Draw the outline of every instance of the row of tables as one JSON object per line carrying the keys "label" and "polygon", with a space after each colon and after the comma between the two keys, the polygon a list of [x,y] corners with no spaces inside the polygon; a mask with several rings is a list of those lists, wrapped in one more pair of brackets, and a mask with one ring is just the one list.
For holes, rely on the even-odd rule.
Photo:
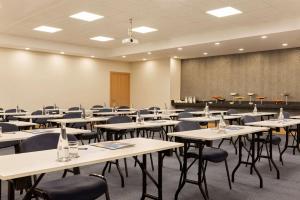
{"label": "row of tables", "polygon": [[[57,171],[70,168],[83,166],[110,161],[123,158],[132,157],[138,162],[143,174],[143,193],[142,198],[153,196],[147,193],[147,186],[146,182],[149,175],[146,167],[147,163],[146,154],[151,153],[158,152],[158,177],[156,183],[158,194],[157,199],[162,199],[162,170],[163,154],[168,150],[184,146],[185,152],[187,148],[187,141],[192,140],[200,144],[200,150],[203,149],[205,141],[212,141],[225,138],[238,137],[239,143],[239,162],[232,174],[232,179],[234,182],[234,176],[236,171],[240,165],[245,163],[242,159],[242,146],[241,137],[250,134],[254,137],[259,133],[267,131],[271,138],[273,133],[270,128],[283,127],[287,127],[300,124],[300,120],[288,120],[281,123],[273,120],[271,121],[256,122],[245,126],[234,126],[239,128],[230,129],[230,125],[223,134],[215,129],[201,129],[193,131],[170,133],[167,136],[174,137],[180,137],[186,139],[184,144],[166,141],[162,141],[143,138],[138,138],[128,139],[125,141],[136,145],[133,147],[113,151],[86,145],[86,151],[81,151],[80,154],[81,157],[66,163],[60,163],[55,161],[56,155],[56,150],[51,150],[39,152],[1,156],[0,161],[4,165],[0,165],[0,179],[8,181],[9,184],[13,184],[11,180],[22,177]],[[172,120],[158,120],[156,121],[146,121],[142,123],[138,123],[134,122],[130,123],[114,124],[100,124],[94,126],[99,129],[116,130],[141,129],[146,128],[168,126],[175,126],[180,121]],[[37,129],[33,130],[16,132],[15,134],[5,134],[0,138],[0,142],[9,141],[23,140],[38,134],[49,131],[58,133],[59,129]],[[94,117],[96,118],[74,119],[59,119],[49,118],[49,122],[62,123],[91,122],[105,122],[109,117]],[[226,120],[237,119],[245,115],[249,115],[258,117],[275,115],[276,113],[246,113],[229,116],[225,116]],[[184,163],[178,188],[176,194],[176,198],[178,198],[179,193],[185,183],[187,161],[184,157]],[[220,117],[195,117],[183,119],[188,121],[207,122],[218,121]],[[263,180],[255,165],[256,161],[253,152],[252,161],[250,163],[260,180],[260,187],[263,187]],[[165,111],[157,115],[151,114],[143,116],[145,118],[168,117]],[[71,129],[67,128],[67,134],[79,134],[86,130]],[[120,115],[130,115],[134,117],[130,111],[122,111]],[[207,199],[200,181],[199,184],[204,199]],[[201,115],[205,112],[200,111],[198,112],[191,112],[196,115]],[[12,191],[10,191],[9,199],[13,199]],[[142,162],[136,157],[142,155]],[[280,177],[278,168],[277,170],[277,178]],[[10,122],[13,123],[25,123],[23,122]],[[174,117],[178,113],[172,113]],[[250,144],[254,147],[254,141]],[[33,118],[26,117],[28,120]],[[199,154],[201,159],[201,150]],[[150,180],[155,181],[152,177]],[[21,168],[18,166],[25,166]]]}

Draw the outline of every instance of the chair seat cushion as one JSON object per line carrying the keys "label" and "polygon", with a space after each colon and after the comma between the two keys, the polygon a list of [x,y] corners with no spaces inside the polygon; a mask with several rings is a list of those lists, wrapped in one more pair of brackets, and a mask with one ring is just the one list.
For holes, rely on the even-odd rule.
{"label": "chair seat cushion", "polygon": [[76,175],[60,179],[46,182],[41,182],[37,187],[38,190],[41,190],[49,196],[51,200],[65,200],[69,199],[76,200],[93,200],[99,197],[105,193],[107,189],[107,186],[104,180],[98,177],[90,176]]}
{"label": "chair seat cushion", "polygon": [[[273,135],[272,138],[272,144],[275,145],[279,145],[281,141],[281,138],[279,136]],[[269,143],[270,142],[269,139],[265,139],[267,140],[265,141]]]}
{"label": "chair seat cushion", "polygon": [[92,139],[97,138],[98,133],[96,132],[91,132],[89,133],[84,133],[80,135],[80,138],[84,140]]}
{"label": "chair seat cushion", "polygon": [[[211,162],[215,162],[215,163],[224,161],[228,157],[228,153],[225,150],[217,148],[209,147],[205,147],[203,150],[202,154],[203,156],[203,160],[206,160]],[[197,150],[195,151],[191,151],[187,153],[187,158],[199,158]]]}
{"label": "chair seat cushion", "polygon": [[220,162],[224,161],[228,157],[228,153],[224,150],[219,148],[207,147],[203,149],[203,160],[207,160],[211,162]]}

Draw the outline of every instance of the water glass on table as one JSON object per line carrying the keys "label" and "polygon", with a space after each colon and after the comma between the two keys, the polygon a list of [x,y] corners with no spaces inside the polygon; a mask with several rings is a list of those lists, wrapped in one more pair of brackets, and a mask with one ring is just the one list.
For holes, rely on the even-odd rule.
{"label": "water glass on table", "polygon": [[79,156],[79,151],[78,149],[79,145],[78,141],[69,141],[69,154],[71,158],[78,158]]}

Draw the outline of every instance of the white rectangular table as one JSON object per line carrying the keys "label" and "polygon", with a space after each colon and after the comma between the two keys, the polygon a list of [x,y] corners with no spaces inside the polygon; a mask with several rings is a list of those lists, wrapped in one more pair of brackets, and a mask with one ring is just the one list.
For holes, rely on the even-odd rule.
{"label": "white rectangular table", "polygon": [[[281,163],[283,160],[282,158],[284,153],[287,149],[288,148],[293,148],[293,152],[295,155],[295,149],[297,149],[300,153],[300,119],[284,119],[283,121],[275,120],[269,120],[256,122],[248,123],[245,125],[264,127],[268,127],[272,129],[280,128],[284,128],[286,133],[286,137],[284,149],[281,151],[280,155],[280,159]],[[289,145],[289,136],[291,132],[290,129],[291,126],[297,126],[296,135],[296,145]],[[272,135],[272,130],[270,130],[270,134]],[[270,155],[271,153],[271,148],[270,150]]]}
{"label": "white rectangular table", "polygon": [[51,119],[47,121],[57,123],[59,124],[64,123],[66,124],[71,123],[83,123],[100,122],[104,122],[108,120],[110,118],[106,117],[87,117],[85,118],[76,118],[60,119]]}
{"label": "white rectangular table", "polygon": [[[209,113],[212,114],[222,114],[223,113],[224,114],[228,111],[218,110],[210,110]],[[205,115],[205,111],[191,111],[193,112],[188,112],[194,115]]]}
{"label": "white rectangular table", "polygon": [[10,121],[7,123],[15,125],[20,128],[28,128],[33,127],[37,125],[38,125],[38,124],[30,122],[20,121]]}
{"label": "white rectangular table", "polygon": [[262,122],[263,121],[263,117],[268,117],[269,120],[271,116],[272,117],[273,117],[278,113],[274,112],[256,112],[258,113],[251,112],[248,112],[244,113],[239,113],[233,114],[231,115],[239,116],[243,117],[244,116],[261,117]]}
{"label": "white rectangular table", "polygon": [[[162,177],[163,155],[165,151],[184,146],[180,143],[170,142],[165,141],[141,138],[125,139],[124,142],[132,144],[135,146],[116,150],[110,150],[86,145],[87,150],[80,151],[80,157],[64,163],[58,162],[56,160],[57,154],[57,150],[50,150],[27,153],[0,156],[0,180],[7,180],[9,184],[12,184],[11,180],[18,178],[29,176],[37,175],[41,174],[40,177],[47,173],[73,168],[96,164],[125,158],[132,157],[137,161],[142,171],[143,183],[143,190],[142,199],[151,195],[147,193],[147,176],[151,176],[149,180],[154,181],[156,184],[158,191],[158,196],[155,198],[162,200],[162,190],[163,186],[162,181]],[[158,178],[156,181],[147,170],[147,163],[146,154],[154,153],[158,151]],[[141,155],[143,157],[142,162],[136,157]]]}
{"label": "white rectangular table", "polygon": [[[177,117],[178,115],[178,113],[168,113],[162,114],[164,113],[160,113],[156,114],[141,114],[141,117],[145,119],[150,119],[161,118],[168,119],[172,117]],[[136,115],[129,115],[129,117],[135,118],[138,116]]]}
{"label": "white rectangular table", "polygon": [[[181,174],[180,182],[177,190],[175,195],[175,199],[178,199],[179,194],[186,182],[197,184],[199,186],[204,199],[208,199],[206,194],[202,186],[202,151],[205,145],[205,141],[212,141],[220,139],[228,138],[233,137],[238,137],[239,145],[239,161],[232,173],[232,180],[234,183],[234,176],[236,171],[240,166],[242,164],[250,164],[252,168],[256,171],[260,181],[260,187],[263,187],[263,180],[260,174],[255,165],[256,161],[255,156],[255,142],[254,140],[255,134],[265,131],[268,131],[268,128],[262,127],[240,126],[229,126],[229,127],[221,131],[215,128],[201,129],[189,131],[177,132],[167,134],[171,137],[179,137],[184,144],[184,157],[183,168]],[[199,151],[199,159],[198,170],[199,168],[198,177],[198,181],[188,180],[187,177],[187,159],[188,147],[191,142],[196,143]],[[247,135],[252,134],[252,140],[251,144],[252,148],[252,162],[247,162],[242,160],[242,148],[243,144],[242,143],[241,136]]]}
{"label": "white rectangular table", "polygon": [[49,115],[31,115],[17,116],[15,117],[19,119],[32,121],[32,119],[58,119],[63,117],[63,115],[61,114],[55,114],[51,115],[47,114]]}
{"label": "white rectangular table", "polygon": [[[198,117],[182,118],[178,120],[180,121],[184,121],[201,122],[216,122],[220,121],[220,116],[213,116],[209,117]],[[226,120],[233,121],[231,120],[236,120],[242,118],[239,116],[234,116],[224,115],[224,119]]]}
{"label": "white rectangular table", "polygon": [[137,111],[119,111],[121,112],[117,111],[119,112],[94,112],[93,115],[98,116],[112,116],[125,115],[129,115],[134,113]]}

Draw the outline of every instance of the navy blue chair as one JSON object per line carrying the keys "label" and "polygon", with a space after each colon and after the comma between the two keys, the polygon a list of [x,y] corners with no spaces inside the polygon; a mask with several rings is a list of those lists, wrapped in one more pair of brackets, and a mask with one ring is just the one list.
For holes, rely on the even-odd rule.
{"label": "navy blue chair", "polygon": [[[0,126],[2,129],[3,134],[8,133],[16,132],[19,131],[18,127],[16,125],[4,122],[0,122]],[[14,146],[16,147],[19,143],[18,141],[11,141],[7,142],[1,142],[0,145],[0,149]]]}
{"label": "navy blue chair", "polygon": [[102,108],[101,110],[100,108],[98,112],[112,112],[112,109],[110,108]]}
{"label": "navy blue chair", "polygon": [[142,109],[141,111],[140,109],[140,114],[143,115],[148,114],[152,114],[152,112],[146,109]]}
{"label": "navy blue chair", "polygon": [[71,107],[67,110],[72,111],[77,111],[78,110],[79,112],[80,108],[78,107]]}
{"label": "navy blue chair", "polygon": [[[279,155],[281,151],[280,146],[281,140],[280,136],[276,135],[272,135],[272,141],[270,141],[269,135],[258,138],[260,143],[261,143],[261,145],[258,150],[259,154],[257,155],[261,156],[262,154],[263,148],[265,147],[267,155],[269,158],[269,150],[268,145],[270,142],[278,147]],[[255,117],[251,116],[245,116],[241,118],[242,125],[243,124],[244,124],[258,121]],[[270,170],[272,170],[271,161],[268,157],[269,164]],[[248,156],[247,161],[250,157],[251,153],[251,148],[250,146],[250,151],[248,152]],[[251,143],[251,139],[249,138],[248,139]],[[256,141],[258,141],[257,137],[255,140]],[[283,161],[281,161],[281,162],[283,166]],[[267,132],[266,134],[268,134]]]}
{"label": "navy blue chair", "polygon": [[[6,116],[5,119],[7,121],[13,120],[17,120],[19,119],[13,116]],[[8,109],[4,111],[6,112],[4,113],[16,113],[16,109]],[[19,110],[22,112],[24,112],[24,110]]]}
{"label": "navy blue chair", "polygon": [[[63,200],[67,199],[78,200],[93,200],[105,194],[106,200],[110,200],[106,179],[102,176],[94,174],[88,175],[75,175],[60,179],[42,182],[38,183],[37,187],[33,190],[31,194],[26,194],[28,195],[40,198],[47,200]],[[35,136],[23,141],[20,145],[20,149],[21,153],[39,151],[52,149],[56,148],[59,137],[59,133],[52,133],[48,134],[43,134]],[[73,141],[77,139],[73,136],[68,134],[68,140]]]}
{"label": "navy blue chair", "polygon": [[[32,119],[32,122],[35,123],[39,124],[40,128],[42,126],[46,127],[48,123],[47,119],[45,118],[38,118],[36,119]],[[43,111],[42,110],[38,110],[33,112],[32,111],[31,115],[42,115],[43,113]]]}
{"label": "navy blue chair", "polygon": [[[203,179],[207,196],[208,196],[207,184],[206,177],[206,171],[208,162],[218,163],[221,162],[225,162],[225,165],[226,171],[229,187],[231,190],[231,183],[228,166],[227,162],[228,152],[224,150],[219,148],[209,147],[204,147],[202,153],[202,158],[204,162],[203,177]],[[174,129],[175,132],[189,131],[193,130],[197,130],[201,128],[198,122],[182,121],[177,124]],[[187,170],[189,170],[191,166],[195,163],[195,161],[199,159],[199,155],[193,151],[188,150],[187,155],[185,155],[188,159],[190,158],[194,159],[188,167]],[[189,149],[192,147],[198,148],[197,145],[190,145]],[[179,138],[175,138],[175,141],[181,141],[183,140]]]}
{"label": "navy blue chair", "polygon": [[160,108],[155,106],[151,107],[150,106],[149,110],[156,110],[154,109],[159,110],[160,110]]}
{"label": "navy blue chair", "polygon": [[191,112],[198,111],[198,109],[194,108],[186,108],[185,107],[184,112]]}
{"label": "navy blue chair", "polygon": [[182,112],[178,114],[178,119],[187,118],[192,118],[193,116],[194,115],[188,112]]}

